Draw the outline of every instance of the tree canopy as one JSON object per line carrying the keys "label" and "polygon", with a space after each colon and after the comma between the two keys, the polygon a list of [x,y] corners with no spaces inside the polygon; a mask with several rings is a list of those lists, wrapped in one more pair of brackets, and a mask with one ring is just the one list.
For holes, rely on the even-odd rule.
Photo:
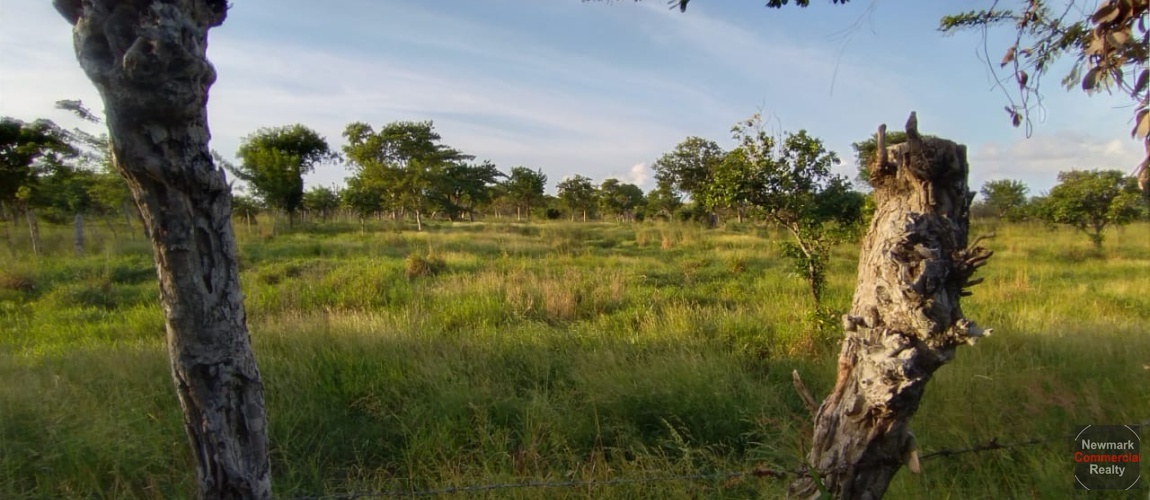
{"label": "tree canopy", "polygon": [[237,166],[224,164],[236,177],[248,183],[256,194],[265,204],[282,210],[291,216],[302,206],[304,195],[303,175],[311,173],[318,164],[333,160],[337,157],[330,149],[324,138],[313,130],[300,124],[274,128],[264,128],[244,138],[237,155],[242,162]]}
{"label": "tree canopy", "polygon": [[642,189],[634,184],[622,182],[614,178],[608,178],[601,183],[598,189],[598,196],[599,204],[604,211],[615,215],[618,219],[623,220],[631,218],[638,207],[643,203],[645,198]]}
{"label": "tree canopy", "polygon": [[67,133],[53,122],[48,120],[38,120],[30,123],[4,116],[0,121],[0,182],[0,203],[8,207],[14,207],[18,200],[30,196],[35,182],[43,175],[48,174],[48,164],[58,163],[65,157],[74,157],[77,153],[76,147],[69,143]]}
{"label": "tree canopy", "polygon": [[[351,123],[345,128],[344,135],[348,142],[344,147],[344,153],[355,169],[354,184],[349,180],[349,188],[353,188],[357,197],[371,193],[382,198],[379,205],[409,210],[415,214],[417,229],[422,230],[422,217],[447,195],[444,191],[447,169],[459,162],[474,158],[441,143],[441,137],[434,129],[433,121],[398,121],[389,123],[377,132],[370,125],[360,122]],[[359,208],[370,206],[365,199],[358,199]]]}
{"label": "tree canopy", "polygon": [[529,219],[531,207],[538,205],[543,201],[547,177],[540,169],[534,170],[521,166],[511,168],[509,177],[505,182],[503,188],[506,195],[518,209],[524,209]]}
{"label": "tree canopy", "polygon": [[1012,220],[1021,217],[1021,212],[1027,202],[1028,187],[1021,181],[1008,179],[987,181],[980,190],[984,205],[999,219],[1005,219]]}
{"label": "tree canopy", "polygon": [[1085,233],[1096,247],[1101,247],[1104,239],[1104,231],[1108,226],[1128,224],[1140,215],[1137,188],[1132,180],[1116,170],[1076,171],[1059,172],[1058,178],[1059,182],[1042,200],[1039,212],[1044,219],[1050,222],[1069,225]]}
{"label": "tree canopy", "polygon": [[659,184],[694,199],[703,194],[723,159],[726,153],[718,144],[711,140],[691,136],[680,142],[673,151],[663,154],[652,166]]}
{"label": "tree canopy", "polygon": [[587,221],[587,212],[594,206],[596,197],[596,190],[590,178],[580,175],[575,176],[565,179],[557,184],[557,195],[559,199],[569,210],[571,219],[574,220],[577,213],[581,212],[583,220]]}
{"label": "tree canopy", "polygon": [[855,224],[861,217],[862,197],[850,189],[848,180],[832,173],[830,168],[839,163],[837,155],[827,150],[821,141],[803,130],[793,133],[785,133],[779,141],[765,131],[760,114],[756,114],[732,127],[732,135],[738,145],[728,154],[718,175],[719,195],[729,203],[746,203],[763,211],[769,219],[792,234],[793,242],[784,245],[784,252],[794,260],[798,272],[807,282],[815,307],[819,308],[825,281],[825,268],[830,246],[840,233],[837,229]]}

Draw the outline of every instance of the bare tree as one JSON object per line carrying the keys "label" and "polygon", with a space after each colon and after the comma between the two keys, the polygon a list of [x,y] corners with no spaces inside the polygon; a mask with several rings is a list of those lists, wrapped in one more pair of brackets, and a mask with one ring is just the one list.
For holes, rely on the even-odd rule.
{"label": "bare tree", "polygon": [[919,136],[914,112],[906,125],[907,142],[886,148],[885,125],[879,128],[876,160],[869,166],[876,211],[860,252],[858,279],[850,313],[843,318],[845,333],[835,387],[816,412],[813,441],[807,459],[813,473],[792,483],[789,494],[798,498],[817,498],[826,493],[835,498],[874,499],[882,497],[892,477],[903,464],[918,473],[916,445],[907,425],[917,409],[927,383],[935,371],[953,358],[957,347],[989,334],[964,317],[958,302],[968,287],[982,280],[970,280],[975,270],[986,262],[991,252],[978,246],[967,247],[969,207],[974,194],[968,189],[966,147],[948,140]]}
{"label": "bare tree", "polygon": [[267,498],[271,495],[265,413],[261,381],[251,349],[240,287],[236,248],[231,220],[230,190],[222,170],[215,167],[208,148],[209,133],[206,115],[207,93],[217,74],[206,58],[207,31],[225,21],[227,0],[54,0],[55,8],[72,24],[77,60],[104,100],[114,165],[127,181],[153,247],[167,335],[171,370],[196,462],[199,493],[203,498]]}

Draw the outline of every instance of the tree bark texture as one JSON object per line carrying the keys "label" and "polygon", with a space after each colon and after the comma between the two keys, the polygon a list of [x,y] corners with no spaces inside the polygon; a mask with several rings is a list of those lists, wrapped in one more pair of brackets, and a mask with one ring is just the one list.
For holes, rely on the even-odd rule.
{"label": "tree bark texture", "polygon": [[885,125],[879,128],[877,159],[870,167],[870,181],[874,188],[876,211],[861,247],[858,278],[850,313],[843,318],[845,335],[839,359],[836,384],[815,415],[813,441],[807,459],[812,472],[789,485],[791,498],[817,498],[828,492],[833,498],[874,499],[882,497],[892,477],[904,463],[918,473],[917,451],[908,424],[917,409],[927,383],[935,371],[954,357],[956,348],[988,334],[963,316],[959,302],[967,287],[981,281],[970,279],[975,270],[985,263],[991,252],[979,247],[967,248],[969,209],[974,193],[968,190],[966,147],[947,140],[919,136],[914,112],[906,124],[907,143],[885,147]]}
{"label": "tree bark texture", "polygon": [[55,0],[56,9],[72,24],[77,59],[101,95],[105,105],[114,164],[127,181],[153,247],[167,336],[171,371],[195,459],[199,495],[203,498],[269,498],[271,493],[265,414],[261,380],[251,348],[239,283],[236,247],[231,221],[230,188],[209,154],[206,109],[208,89],[215,79],[215,71],[206,58],[207,30],[224,22],[228,5],[222,0]]}

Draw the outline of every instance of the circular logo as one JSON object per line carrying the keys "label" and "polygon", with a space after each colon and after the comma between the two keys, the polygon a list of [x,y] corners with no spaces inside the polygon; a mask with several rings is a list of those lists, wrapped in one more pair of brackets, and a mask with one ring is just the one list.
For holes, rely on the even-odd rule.
{"label": "circular logo", "polygon": [[1137,426],[1115,425],[1089,425],[1076,428],[1072,448],[1076,488],[1088,490],[1127,490],[1137,488],[1140,480],[1140,437]]}

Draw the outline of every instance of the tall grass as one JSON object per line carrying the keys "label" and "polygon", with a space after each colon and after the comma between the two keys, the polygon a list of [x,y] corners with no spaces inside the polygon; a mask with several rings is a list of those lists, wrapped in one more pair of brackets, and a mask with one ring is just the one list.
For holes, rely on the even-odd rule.
{"label": "tall grass", "polygon": [[[439,224],[419,234],[376,225],[361,233],[357,224],[319,228],[304,226],[275,235],[240,229],[241,275],[254,345],[266,386],[276,495],[285,497],[379,490],[409,491],[491,483],[614,479],[798,465],[809,438],[810,419],[789,382],[795,368],[819,397],[833,384],[836,340],[811,336],[806,287],[777,253],[775,232],[746,225],[730,230],[671,224],[539,223]],[[15,242],[0,251],[0,494],[2,498],[114,497],[119,498],[183,498],[192,493],[191,460],[167,370],[162,324],[149,248],[139,237],[102,240],[95,234],[89,254],[74,257],[64,228],[46,228],[48,255],[33,259]],[[1000,226],[986,280],[963,305],[968,315],[996,332],[976,347],[966,348],[933,379],[912,428],[923,451],[1067,433],[1073,424],[1135,422],[1150,418],[1150,370],[1150,226],[1143,224],[1112,233],[1100,255],[1074,233],[1027,226]],[[892,497],[1064,497],[1073,494],[1066,441],[925,462],[922,476],[900,472],[892,485]],[[767,478],[587,486],[554,490],[496,490],[476,495],[498,498],[778,497],[785,485]],[[855,281],[855,245],[835,248],[827,297],[831,309],[846,310]]]}

